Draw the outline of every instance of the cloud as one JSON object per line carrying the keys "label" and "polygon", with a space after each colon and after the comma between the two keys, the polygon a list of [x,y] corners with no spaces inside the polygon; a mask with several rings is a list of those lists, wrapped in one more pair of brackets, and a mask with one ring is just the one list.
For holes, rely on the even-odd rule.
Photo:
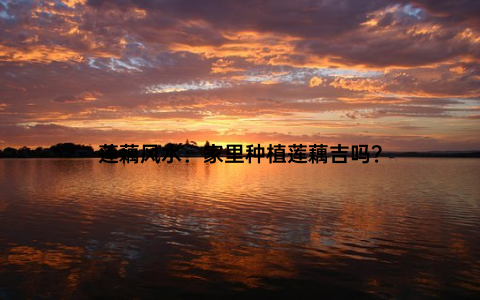
{"label": "cloud", "polygon": [[[387,131],[410,136],[412,132],[421,132],[422,138],[410,138],[409,146],[426,145],[425,140],[437,141],[446,148],[448,138],[454,142],[451,147],[467,148],[475,146],[467,132],[474,132],[479,125],[477,115],[480,98],[480,40],[477,1],[350,0],[340,1],[199,1],[177,0],[146,1],[112,0],[69,1],[15,1],[0,5],[0,125],[13,131],[2,131],[2,140],[21,143],[21,139],[44,145],[72,134],[86,142],[88,137],[106,138],[105,132],[113,130],[146,137],[154,130],[179,133],[170,137],[180,137],[183,132],[195,133],[198,140],[209,134],[221,141],[220,134],[235,129],[264,137],[287,139],[292,129],[294,137],[311,136],[321,128],[323,134],[341,138],[355,136],[356,130],[364,130],[372,138],[384,136]],[[228,134],[229,139],[247,139],[246,135]]]}
{"label": "cloud", "polygon": [[309,83],[309,87],[314,87],[322,85],[323,81],[323,79],[319,77],[315,76],[311,78]]}

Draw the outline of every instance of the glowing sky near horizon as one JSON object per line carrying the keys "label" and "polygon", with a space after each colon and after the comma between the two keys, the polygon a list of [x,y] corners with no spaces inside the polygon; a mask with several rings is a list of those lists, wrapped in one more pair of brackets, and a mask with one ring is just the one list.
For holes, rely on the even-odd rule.
{"label": "glowing sky near horizon", "polygon": [[173,0],[151,1],[120,0],[14,1],[0,0],[0,149],[9,146],[47,146],[61,142],[92,144],[95,148],[104,143],[152,143],[183,142],[187,139],[203,144],[205,140],[218,143],[312,143],[379,144],[385,150],[471,150],[480,148],[480,2],[419,0],[269,1],[199,1]]}

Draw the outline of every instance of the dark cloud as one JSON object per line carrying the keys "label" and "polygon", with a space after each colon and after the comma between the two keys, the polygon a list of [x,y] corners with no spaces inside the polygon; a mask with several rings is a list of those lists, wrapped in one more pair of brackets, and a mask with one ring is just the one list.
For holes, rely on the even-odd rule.
{"label": "dark cloud", "polygon": [[410,3],[415,6],[422,8],[432,14],[432,18],[436,18],[444,22],[457,25],[479,29],[480,27],[480,21],[479,17],[480,13],[480,2],[475,0],[444,0],[440,1],[432,0],[412,0],[405,3]]}

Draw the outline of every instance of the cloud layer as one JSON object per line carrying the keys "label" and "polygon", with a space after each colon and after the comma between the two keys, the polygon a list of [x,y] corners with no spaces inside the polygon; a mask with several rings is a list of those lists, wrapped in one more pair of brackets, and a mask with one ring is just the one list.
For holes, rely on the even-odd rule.
{"label": "cloud layer", "polygon": [[95,147],[106,142],[123,143],[143,143],[193,140],[221,142],[257,143],[299,142],[312,143],[375,143],[392,150],[463,150],[480,149],[480,8],[478,1],[379,1],[375,0],[313,1],[308,0],[292,1],[188,1],[184,0],[142,1],[129,0],[13,1],[1,0],[0,6],[0,146],[40,146],[60,142],[75,142],[91,144]]}

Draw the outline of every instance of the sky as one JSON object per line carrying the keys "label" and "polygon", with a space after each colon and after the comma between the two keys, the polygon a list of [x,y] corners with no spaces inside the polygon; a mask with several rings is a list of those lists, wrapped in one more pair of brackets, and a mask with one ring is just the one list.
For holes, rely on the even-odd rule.
{"label": "sky", "polygon": [[158,1],[116,0],[12,1],[0,0],[0,148],[11,146],[49,146],[63,141],[91,145],[136,143],[140,144],[195,141],[202,146],[208,139],[210,143],[275,144],[378,144],[386,151],[480,150],[480,0],[393,0],[387,1],[367,0],[289,0],[262,1],[164,0]]}

